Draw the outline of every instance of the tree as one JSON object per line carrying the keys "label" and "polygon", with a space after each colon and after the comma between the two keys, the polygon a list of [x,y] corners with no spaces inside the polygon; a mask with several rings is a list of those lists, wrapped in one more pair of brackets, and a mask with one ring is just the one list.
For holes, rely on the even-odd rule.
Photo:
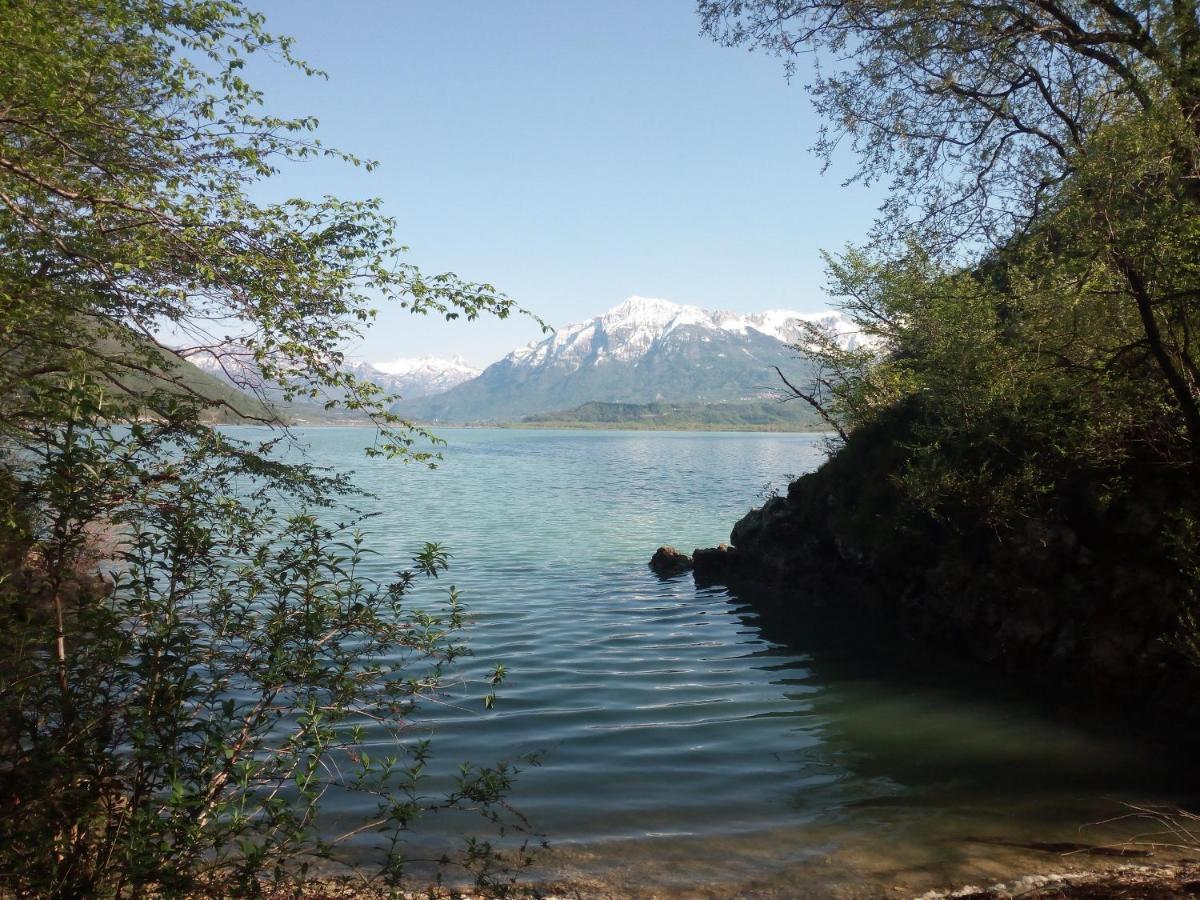
{"label": "tree", "polygon": [[[378,390],[342,371],[342,345],[370,322],[376,302],[452,318],[510,314],[515,305],[488,285],[469,284],[450,274],[426,277],[407,261],[376,201],[296,200],[264,205],[250,201],[246,189],[290,162],[323,155],[371,168],[374,164],[323,146],[313,135],[317,122],[312,118],[281,119],[258,111],[263,98],[240,75],[248,55],[271,54],[311,75],[319,74],[292,55],[290,41],[265,32],[263,19],[232,0],[132,0],[116,2],[7,2],[0,46],[0,239],[7,251],[0,265],[5,347],[1,380],[9,424],[20,420],[23,391],[39,377],[83,369],[115,386],[135,373],[176,394],[184,386],[161,361],[159,336],[168,330],[189,349],[238,356],[287,388],[287,397],[336,398],[387,425],[394,447],[411,447],[411,430],[390,416]],[[145,406],[151,391],[143,390],[133,402]]]}
{"label": "tree", "polygon": [[[429,544],[387,585],[364,579],[357,564],[368,551],[352,520],[340,529],[321,525],[315,513],[353,490],[346,480],[280,461],[279,432],[258,443],[239,442],[204,424],[207,409],[228,402],[197,387],[174,357],[190,349],[241,359],[283,388],[285,399],[306,398],[359,410],[380,427],[376,452],[429,461],[420,431],[388,412],[388,397],[342,370],[342,346],[370,323],[380,301],[446,317],[507,316],[515,305],[492,288],[447,274],[427,277],[407,262],[377,201],[305,200],[255,204],[246,192],[281,167],[320,155],[371,166],[319,143],[314,119],[279,119],[261,111],[262,97],[241,75],[249,55],[269,54],[311,76],[317,74],[236,0],[6,0],[0,10],[0,437],[0,644],[0,858],[7,890],[47,896],[178,894],[196,888],[254,893],[263,879],[303,879],[311,858],[329,856],[334,839],[317,813],[329,792],[357,790],[377,799],[377,813],[349,829],[380,832],[378,871],[394,881],[404,873],[404,835],[424,809],[472,808],[503,825],[511,768],[467,768],[441,799],[425,794],[428,749],[408,725],[413,704],[436,690],[443,668],[461,653],[461,611],[453,588],[440,613],[406,606],[419,575],[434,578],[446,567],[445,550]],[[394,738],[394,751],[373,758],[363,748],[365,723]],[[487,843],[470,843],[462,863],[487,873],[495,861]],[[261,420],[279,426],[278,414],[262,406]]]}
{"label": "tree", "polygon": [[1200,256],[1200,22],[1195,2],[1124,4],[1107,0],[777,0],[699,0],[704,31],[727,45],[743,44],[781,54],[793,70],[796,58],[809,52],[817,63],[810,92],[827,123],[816,146],[827,159],[845,142],[860,155],[859,180],[891,179],[892,192],[875,235],[877,246],[900,252],[913,244],[968,264],[1026,234],[1047,214],[1058,216],[1070,243],[1053,251],[1092,266],[1094,279],[1117,287],[1141,324],[1137,351],[1151,358],[1180,420],[1182,443],[1193,467],[1200,466],[1200,370],[1193,336],[1200,323],[1200,304],[1192,261]]}

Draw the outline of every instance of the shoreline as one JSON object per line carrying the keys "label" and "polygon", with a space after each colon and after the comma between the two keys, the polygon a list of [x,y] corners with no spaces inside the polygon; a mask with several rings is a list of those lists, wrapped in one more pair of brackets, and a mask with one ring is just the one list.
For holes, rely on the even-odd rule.
{"label": "shoreline", "polygon": [[[806,896],[827,896],[847,900],[878,900],[883,897],[898,900],[1101,900],[1167,900],[1200,895],[1200,862],[1178,862],[1127,864],[1094,868],[1063,866],[1044,872],[1029,872],[982,885],[963,882],[953,887],[923,891],[900,884],[832,887],[831,892]],[[482,889],[434,884],[394,889],[350,875],[332,875],[311,879],[298,894],[288,888],[266,889],[263,896],[269,900],[298,897],[302,900],[333,900],[343,898],[362,898],[366,900],[491,900],[503,897],[518,900],[675,900],[737,896],[783,898],[806,895],[807,886],[769,880],[741,885],[733,895],[727,885],[698,883],[688,887],[667,887],[650,883],[632,885],[625,881],[579,878],[518,883],[499,889]]]}
{"label": "shoreline", "polygon": [[[691,426],[675,425],[659,425],[624,423],[470,423],[412,422],[417,427],[431,431],[454,430],[605,431],[762,434],[801,434],[812,435],[833,434],[826,427],[775,427],[767,425],[713,425],[699,424]],[[292,421],[285,423],[288,428],[356,428],[369,429],[377,427],[369,421]],[[268,428],[272,426],[255,423],[221,423],[221,427],[253,427]]]}

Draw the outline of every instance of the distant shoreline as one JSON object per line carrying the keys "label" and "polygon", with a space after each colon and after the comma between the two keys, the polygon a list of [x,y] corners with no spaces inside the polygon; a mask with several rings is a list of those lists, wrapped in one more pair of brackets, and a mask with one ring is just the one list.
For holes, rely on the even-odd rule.
{"label": "distant shoreline", "polygon": [[[677,423],[669,424],[605,422],[521,422],[517,423],[471,426],[465,427],[491,427],[530,430],[617,430],[640,431],[699,431],[727,432],[790,433],[819,433],[828,431],[827,427],[809,425],[749,424],[735,424],[699,423],[693,424]],[[445,426],[429,425],[424,427],[447,427]]]}
{"label": "distant shoreline", "polygon": [[[830,433],[827,427],[802,425],[794,426],[766,425],[678,424],[623,423],[539,422],[453,423],[445,422],[412,422],[416,426],[430,430],[453,429],[494,429],[542,431],[553,430],[606,431],[770,433],[782,433],[815,434]],[[360,421],[288,422],[286,427],[320,428],[341,427],[368,428],[374,427],[372,422]],[[239,427],[270,427],[247,424]]]}

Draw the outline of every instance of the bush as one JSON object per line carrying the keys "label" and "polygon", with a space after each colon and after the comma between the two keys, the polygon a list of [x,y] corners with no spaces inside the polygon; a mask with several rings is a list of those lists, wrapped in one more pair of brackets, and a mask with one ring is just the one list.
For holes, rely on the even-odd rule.
{"label": "bush", "polygon": [[[187,422],[114,426],[90,416],[47,435],[47,444],[25,469],[24,495],[35,515],[26,562],[37,567],[43,590],[31,595],[11,579],[1,587],[4,615],[0,708],[4,815],[0,817],[0,862],[11,890],[37,896],[125,896],[152,889],[176,896],[201,886],[219,892],[256,893],[265,881],[303,881],[314,860],[328,859],[342,840],[366,831],[375,833],[370,871],[394,883],[405,874],[405,833],[431,809],[474,809],[499,826],[522,825],[503,802],[514,772],[510,767],[466,768],[443,797],[425,796],[431,745],[410,722],[417,701],[436,692],[446,666],[462,653],[463,611],[452,587],[437,612],[409,608],[409,595],[419,581],[435,578],[446,568],[446,553],[429,543],[389,585],[374,584],[359,571],[367,551],[361,532],[323,526],[316,512],[349,487],[313,472],[291,470],[283,482],[263,452]],[[338,835],[328,834],[319,813],[325,802],[345,792],[357,795],[365,815]],[[102,581],[66,575],[85,567],[97,525],[113,538]],[[484,880],[495,876],[497,857],[486,842],[475,841],[454,861]],[[367,752],[375,747],[388,735],[388,752]]]}

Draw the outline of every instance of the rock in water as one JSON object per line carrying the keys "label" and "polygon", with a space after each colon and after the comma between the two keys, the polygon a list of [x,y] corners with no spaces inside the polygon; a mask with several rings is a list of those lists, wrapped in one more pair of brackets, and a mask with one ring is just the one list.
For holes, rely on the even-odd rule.
{"label": "rock in water", "polygon": [[650,568],[661,576],[667,577],[681,574],[692,569],[692,558],[670,546],[661,546],[655,552],[649,563]]}
{"label": "rock in water", "polygon": [[698,580],[707,581],[719,581],[724,578],[733,575],[737,559],[735,549],[723,543],[715,548],[697,548],[694,552],[692,560],[695,573]]}

